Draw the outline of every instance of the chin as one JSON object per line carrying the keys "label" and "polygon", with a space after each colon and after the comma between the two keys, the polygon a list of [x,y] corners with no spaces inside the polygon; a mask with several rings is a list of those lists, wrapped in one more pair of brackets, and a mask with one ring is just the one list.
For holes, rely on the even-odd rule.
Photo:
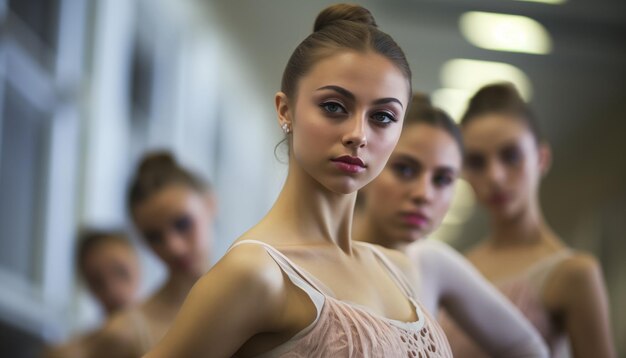
{"label": "chin", "polygon": [[320,181],[321,184],[330,191],[334,193],[348,195],[356,192],[364,186],[361,180],[349,177],[343,177],[341,178],[334,178],[325,182]]}

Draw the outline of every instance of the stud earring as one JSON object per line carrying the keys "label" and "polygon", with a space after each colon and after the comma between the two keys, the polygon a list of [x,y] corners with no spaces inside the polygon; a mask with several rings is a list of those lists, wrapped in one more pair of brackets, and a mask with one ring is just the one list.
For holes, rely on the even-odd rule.
{"label": "stud earring", "polygon": [[289,134],[291,131],[291,129],[287,123],[283,123],[281,127],[283,132],[286,134]]}

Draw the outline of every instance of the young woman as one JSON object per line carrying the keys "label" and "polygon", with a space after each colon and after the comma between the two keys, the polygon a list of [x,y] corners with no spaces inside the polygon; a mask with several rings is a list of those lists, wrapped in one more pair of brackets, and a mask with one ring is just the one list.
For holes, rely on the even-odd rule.
{"label": "young woman", "polygon": [[379,176],[359,192],[359,203],[355,217],[355,239],[381,245],[407,254],[418,268],[419,277],[417,295],[428,311],[437,312],[441,306],[494,357],[538,357],[547,356],[547,350],[539,335],[515,308],[499,293],[465,260],[446,244],[432,240],[425,240],[426,236],[439,226],[450,205],[454,192],[454,182],[460,173],[463,151],[460,130],[445,112],[432,106],[426,96],[415,94],[405,118],[402,134],[385,168]]}
{"label": "young woman", "polygon": [[136,227],[150,248],[168,268],[168,277],[163,285],[150,297],[137,307],[114,316],[98,334],[92,348],[92,357],[138,357],[147,352],[167,331],[192,286],[209,268],[209,259],[212,240],[211,235],[211,228],[215,210],[215,203],[209,187],[195,176],[179,166],[168,153],[153,153],[143,159],[133,180],[128,195],[128,208]]}
{"label": "young woman", "polygon": [[[103,308],[107,317],[129,308],[137,301],[140,283],[139,259],[135,250],[125,234],[121,232],[102,230],[84,230],[80,236],[76,255],[77,267],[80,275],[84,280],[90,292]],[[50,358],[55,357],[74,358],[87,357],[89,344],[93,341],[95,331],[88,334],[79,336],[60,346],[46,349],[44,356]]]}
{"label": "young woman", "polygon": [[296,48],[285,69],[281,90],[275,97],[279,123],[286,134],[289,147],[289,170],[285,184],[274,206],[263,219],[236,242],[229,251],[193,288],[173,326],[164,339],[147,357],[278,357],[449,357],[449,347],[438,325],[417,304],[405,275],[412,274],[410,263],[401,255],[365,244],[353,244],[351,230],[356,191],[379,174],[398,140],[411,91],[409,67],[403,53],[393,39],[378,29],[370,12],[360,6],[339,4],[329,7],[318,15],[313,32]]}
{"label": "young woman", "polygon": [[[541,179],[547,172],[550,164],[550,149],[540,133],[532,113],[513,86],[506,84],[494,84],[482,88],[474,95],[462,120],[462,130],[466,147],[465,162],[465,175],[475,192],[479,202],[486,207],[490,217],[490,232],[488,238],[467,253],[467,257],[489,281],[493,282],[527,317],[542,335],[554,356],[562,356],[567,349],[567,339],[574,357],[615,357],[615,352],[610,327],[607,295],[600,267],[591,255],[569,249],[545,222],[539,203],[539,187]],[[474,352],[454,336],[460,357],[470,356]]]}

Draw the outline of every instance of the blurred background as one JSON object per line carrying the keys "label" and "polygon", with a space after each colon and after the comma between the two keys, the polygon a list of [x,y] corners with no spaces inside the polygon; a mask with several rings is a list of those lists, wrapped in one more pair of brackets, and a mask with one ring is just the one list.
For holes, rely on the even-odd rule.
{"label": "blurred background", "polygon": [[[218,197],[217,242],[212,259],[216,261],[235,238],[260,219],[274,201],[287,169],[275,156],[274,148],[281,138],[272,102],[287,60],[296,45],[310,33],[315,16],[323,7],[337,1],[251,0],[0,0],[0,357],[33,357],[44,342],[55,342],[98,323],[101,314],[77,278],[73,257],[77,231],[81,226],[130,226],[124,203],[129,176],[141,154],[150,149],[171,149],[182,163],[212,182]],[[531,103],[554,149],[554,164],[542,187],[542,202],[548,221],[570,246],[593,252],[601,261],[609,289],[615,336],[621,356],[626,355],[626,259],[626,5],[624,0],[385,0],[357,1],[372,10],[380,26],[403,47],[412,66],[414,89],[432,93],[434,102],[458,117],[467,99],[480,85],[497,80],[512,80]],[[453,208],[435,236],[464,251],[486,234],[486,216],[475,206],[470,188],[461,180]],[[142,252],[145,294],[163,279],[163,269],[144,248]]]}

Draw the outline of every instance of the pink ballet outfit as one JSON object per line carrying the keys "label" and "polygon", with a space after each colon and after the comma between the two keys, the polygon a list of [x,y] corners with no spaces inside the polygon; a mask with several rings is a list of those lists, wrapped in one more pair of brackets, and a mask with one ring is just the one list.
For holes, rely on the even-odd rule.
{"label": "pink ballet outfit", "polygon": [[[550,350],[550,357],[557,358],[569,357],[569,345],[563,328],[558,326],[542,302],[542,295],[544,291],[544,284],[557,266],[573,254],[570,250],[562,250],[539,261],[520,274],[512,277],[494,282],[494,284],[520,311],[532,324],[543,338]],[[440,317],[440,321],[449,339],[454,356],[464,358],[489,357],[445,314]]]}
{"label": "pink ballet outfit", "polygon": [[376,357],[427,358],[452,357],[446,337],[437,322],[429,316],[413,298],[412,291],[405,278],[391,262],[374,246],[362,243],[355,244],[369,247],[413,305],[418,319],[414,322],[404,322],[386,318],[370,312],[367,307],[338,300],[325,293],[315,282],[315,278],[300,268],[275,248],[263,242],[251,240],[239,241],[235,246],[246,243],[262,245],[292,283],[307,293],[317,309],[316,319],[308,326],[286,342],[257,357],[262,358],[274,357],[311,358],[343,357],[355,358]]}

